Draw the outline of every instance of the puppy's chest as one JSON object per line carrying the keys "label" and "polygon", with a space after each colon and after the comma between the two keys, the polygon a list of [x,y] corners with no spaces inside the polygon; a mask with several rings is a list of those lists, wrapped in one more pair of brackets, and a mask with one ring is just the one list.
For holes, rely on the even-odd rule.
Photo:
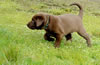
{"label": "puppy's chest", "polygon": [[44,30],[46,30],[46,32],[54,33],[52,32],[54,32],[54,28],[52,26],[48,26],[48,28]]}
{"label": "puppy's chest", "polygon": [[45,31],[52,34],[55,33],[53,30],[46,29]]}
{"label": "puppy's chest", "polygon": [[56,32],[52,31],[53,30],[46,29],[46,32],[52,35],[52,36],[56,36]]}

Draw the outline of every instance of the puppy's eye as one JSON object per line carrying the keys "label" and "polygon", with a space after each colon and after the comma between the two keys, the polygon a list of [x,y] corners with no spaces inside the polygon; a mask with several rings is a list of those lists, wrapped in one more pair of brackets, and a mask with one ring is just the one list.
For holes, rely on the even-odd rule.
{"label": "puppy's eye", "polygon": [[34,21],[33,17],[32,20],[33,21]]}
{"label": "puppy's eye", "polygon": [[34,18],[37,20],[38,19],[42,20],[44,18],[42,16],[38,16]]}
{"label": "puppy's eye", "polygon": [[32,20],[32,22],[35,26],[36,22]]}
{"label": "puppy's eye", "polygon": [[42,20],[44,18],[40,16],[38,18]]}

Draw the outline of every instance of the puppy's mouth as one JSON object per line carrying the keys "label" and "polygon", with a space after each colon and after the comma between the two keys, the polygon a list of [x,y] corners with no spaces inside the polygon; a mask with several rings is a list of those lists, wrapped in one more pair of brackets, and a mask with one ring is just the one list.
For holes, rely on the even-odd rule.
{"label": "puppy's mouth", "polygon": [[34,29],[41,30],[43,28],[44,24],[43,22],[41,25],[37,27],[36,25],[34,26],[30,26],[28,23],[27,26],[28,28],[34,30]]}
{"label": "puppy's mouth", "polygon": [[28,27],[28,28],[34,30],[32,29],[37,29],[34,27]]}
{"label": "puppy's mouth", "polygon": [[27,26],[28,28],[34,30],[32,29],[37,29],[33,26],[30,26],[28,23]]}

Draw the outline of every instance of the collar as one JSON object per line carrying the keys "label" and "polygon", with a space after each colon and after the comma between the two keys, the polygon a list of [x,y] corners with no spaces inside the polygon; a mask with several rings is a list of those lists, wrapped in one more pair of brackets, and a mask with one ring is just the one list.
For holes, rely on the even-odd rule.
{"label": "collar", "polygon": [[45,24],[44,29],[47,29],[48,27],[49,22],[50,24],[50,16],[48,16],[48,19],[46,25]]}

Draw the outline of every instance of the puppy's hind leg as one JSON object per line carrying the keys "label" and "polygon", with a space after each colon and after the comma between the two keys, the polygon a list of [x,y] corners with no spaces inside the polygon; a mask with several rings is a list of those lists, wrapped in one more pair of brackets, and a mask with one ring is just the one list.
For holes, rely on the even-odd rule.
{"label": "puppy's hind leg", "polygon": [[72,43],[72,34],[70,33],[66,35],[65,36],[66,40],[70,40]]}
{"label": "puppy's hind leg", "polygon": [[89,47],[93,46],[91,45],[91,41],[89,36],[86,32],[85,30],[82,30],[77,33],[84,38],[86,40],[87,44],[88,48]]}

